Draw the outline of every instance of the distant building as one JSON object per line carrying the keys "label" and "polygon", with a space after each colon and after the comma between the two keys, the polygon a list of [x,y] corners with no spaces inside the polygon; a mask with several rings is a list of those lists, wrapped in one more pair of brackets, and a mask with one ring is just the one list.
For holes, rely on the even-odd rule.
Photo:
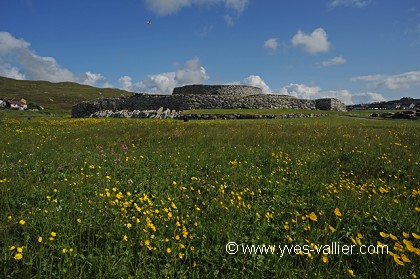
{"label": "distant building", "polygon": [[[5,108],[15,110],[27,110],[28,108],[27,103],[26,105],[26,100],[22,99],[18,101],[17,100],[13,100],[5,99],[1,101],[3,103],[0,103],[0,108]],[[1,104],[4,103],[4,105]]]}
{"label": "distant building", "polygon": [[420,109],[420,99],[416,99],[409,97],[405,97],[398,100],[385,101],[366,104],[349,105],[347,108],[349,110],[366,110],[368,109],[373,110],[371,109],[380,110],[409,110]]}

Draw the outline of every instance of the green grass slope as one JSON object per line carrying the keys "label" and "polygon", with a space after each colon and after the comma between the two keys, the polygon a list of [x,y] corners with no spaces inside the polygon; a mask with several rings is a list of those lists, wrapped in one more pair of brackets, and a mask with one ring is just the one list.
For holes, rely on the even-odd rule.
{"label": "green grass slope", "polygon": [[26,99],[29,103],[42,106],[47,110],[54,112],[59,112],[70,113],[72,106],[83,101],[91,100],[102,97],[106,98],[113,97],[128,96],[134,94],[122,90],[110,88],[100,88],[69,82],[65,82],[53,83],[46,81],[18,80],[2,77],[0,75],[0,98],[5,98]]}

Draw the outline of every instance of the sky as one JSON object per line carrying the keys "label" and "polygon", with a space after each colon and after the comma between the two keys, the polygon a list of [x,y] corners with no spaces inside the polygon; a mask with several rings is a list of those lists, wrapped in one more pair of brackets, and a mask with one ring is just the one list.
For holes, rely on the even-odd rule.
{"label": "sky", "polygon": [[134,92],[171,94],[174,87],[190,84],[241,84],[261,87],[264,93],[288,95],[308,99],[335,97],[348,104],[356,104],[399,99],[403,97],[420,98],[420,0],[156,0],[71,0],[0,0],[0,76],[24,80],[45,80],[53,82],[69,81],[100,87],[112,87]]}

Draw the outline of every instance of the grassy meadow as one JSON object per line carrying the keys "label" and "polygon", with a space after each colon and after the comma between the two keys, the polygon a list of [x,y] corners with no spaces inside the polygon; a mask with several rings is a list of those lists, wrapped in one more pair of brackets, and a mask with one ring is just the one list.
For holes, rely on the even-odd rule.
{"label": "grassy meadow", "polygon": [[[193,121],[133,119],[0,118],[0,278],[325,278],[418,278],[420,272],[420,121],[369,120],[331,115],[325,117],[305,119],[213,121]],[[367,254],[349,255],[312,252],[281,256],[276,252],[227,254],[225,246],[230,241],[250,245],[308,245],[316,250],[318,246],[335,242],[360,247],[364,245],[389,246],[389,254]]]}

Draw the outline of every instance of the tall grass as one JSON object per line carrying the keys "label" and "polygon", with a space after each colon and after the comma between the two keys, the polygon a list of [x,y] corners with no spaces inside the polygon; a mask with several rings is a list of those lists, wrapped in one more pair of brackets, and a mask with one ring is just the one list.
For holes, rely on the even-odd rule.
{"label": "tall grass", "polygon": [[[1,120],[0,149],[0,240],[2,276],[16,278],[139,278],[148,277],[189,278],[216,277],[253,278],[257,277],[316,278],[376,277],[399,278],[418,276],[420,248],[420,183],[420,123],[405,121],[370,121],[329,116],[314,119],[219,121],[125,120],[121,119]],[[386,255],[357,255],[305,253],[281,256],[276,249],[274,253],[246,253],[228,254],[224,246],[231,241],[241,244],[267,245],[298,244],[313,247],[334,242],[344,245],[388,245],[390,253]]]}

